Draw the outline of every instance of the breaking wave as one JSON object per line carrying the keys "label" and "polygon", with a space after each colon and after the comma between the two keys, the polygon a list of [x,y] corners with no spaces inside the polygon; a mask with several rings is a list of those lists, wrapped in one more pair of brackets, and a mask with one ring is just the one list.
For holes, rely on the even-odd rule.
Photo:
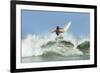
{"label": "breaking wave", "polygon": [[29,35],[26,37],[22,39],[22,57],[38,56],[46,55],[50,53],[59,54],[57,55],[66,56],[73,56],[89,54],[90,44],[89,40],[88,38],[84,38],[78,39],[69,34],[64,36],[64,37],[61,36],[57,37],[56,35],[52,34],[51,35],[45,36],[33,35]]}

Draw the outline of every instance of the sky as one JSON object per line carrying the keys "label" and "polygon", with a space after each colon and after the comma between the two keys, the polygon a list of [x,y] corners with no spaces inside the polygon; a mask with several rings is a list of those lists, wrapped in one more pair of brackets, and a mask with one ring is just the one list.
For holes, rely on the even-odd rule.
{"label": "sky", "polygon": [[[39,11],[33,10],[21,10],[21,19],[22,37],[24,37],[28,35],[28,34],[32,34],[41,35],[52,33],[50,32],[55,28],[57,27],[55,26],[60,26],[62,28],[70,21],[71,21],[71,25],[68,31],[68,32],[74,34],[72,35],[78,36],[82,35],[85,36],[89,36],[90,34],[90,14],[88,13],[84,13],[80,12],[82,13],[76,12],[60,12],[56,11],[58,12],[54,11],[41,11],[37,10]],[[66,31],[65,33],[67,33]]]}

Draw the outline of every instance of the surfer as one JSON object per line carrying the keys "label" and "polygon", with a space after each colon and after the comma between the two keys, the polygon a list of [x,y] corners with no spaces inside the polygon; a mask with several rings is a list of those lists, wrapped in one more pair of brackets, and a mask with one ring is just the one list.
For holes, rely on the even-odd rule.
{"label": "surfer", "polygon": [[58,37],[61,33],[62,33],[66,32],[69,28],[71,24],[71,22],[69,22],[68,25],[67,24],[64,28],[60,28],[58,25],[55,30],[52,31],[52,33],[55,32]]}
{"label": "surfer", "polygon": [[62,33],[64,32],[60,30],[63,30],[63,28],[59,28],[59,26],[57,26],[55,30],[51,32],[55,32],[58,37],[60,33]]}

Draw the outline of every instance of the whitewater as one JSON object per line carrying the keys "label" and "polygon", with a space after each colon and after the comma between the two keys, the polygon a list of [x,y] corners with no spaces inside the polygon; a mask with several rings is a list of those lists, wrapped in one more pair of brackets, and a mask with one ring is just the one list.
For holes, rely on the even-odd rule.
{"label": "whitewater", "polygon": [[[22,38],[22,60],[23,58],[22,62],[28,62],[26,61],[31,62],[45,61],[60,60],[67,60],[65,59],[70,60],[74,59],[73,60],[77,58],[80,59],[89,59],[90,49],[90,45],[89,38],[77,38],[70,34],[67,34],[63,36],[65,37],[59,36],[54,35],[56,34],[51,34],[43,36],[35,35],[36,34],[32,34],[28,35],[26,37]],[[32,61],[29,61],[30,59]],[[29,60],[27,60],[28,58]]]}

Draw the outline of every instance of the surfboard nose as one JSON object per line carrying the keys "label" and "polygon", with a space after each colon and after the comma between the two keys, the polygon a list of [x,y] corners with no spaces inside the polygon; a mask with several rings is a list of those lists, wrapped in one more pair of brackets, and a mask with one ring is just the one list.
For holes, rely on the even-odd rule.
{"label": "surfboard nose", "polygon": [[64,31],[68,31],[71,25],[71,21],[69,21],[69,22],[66,26],[65,24]]}

